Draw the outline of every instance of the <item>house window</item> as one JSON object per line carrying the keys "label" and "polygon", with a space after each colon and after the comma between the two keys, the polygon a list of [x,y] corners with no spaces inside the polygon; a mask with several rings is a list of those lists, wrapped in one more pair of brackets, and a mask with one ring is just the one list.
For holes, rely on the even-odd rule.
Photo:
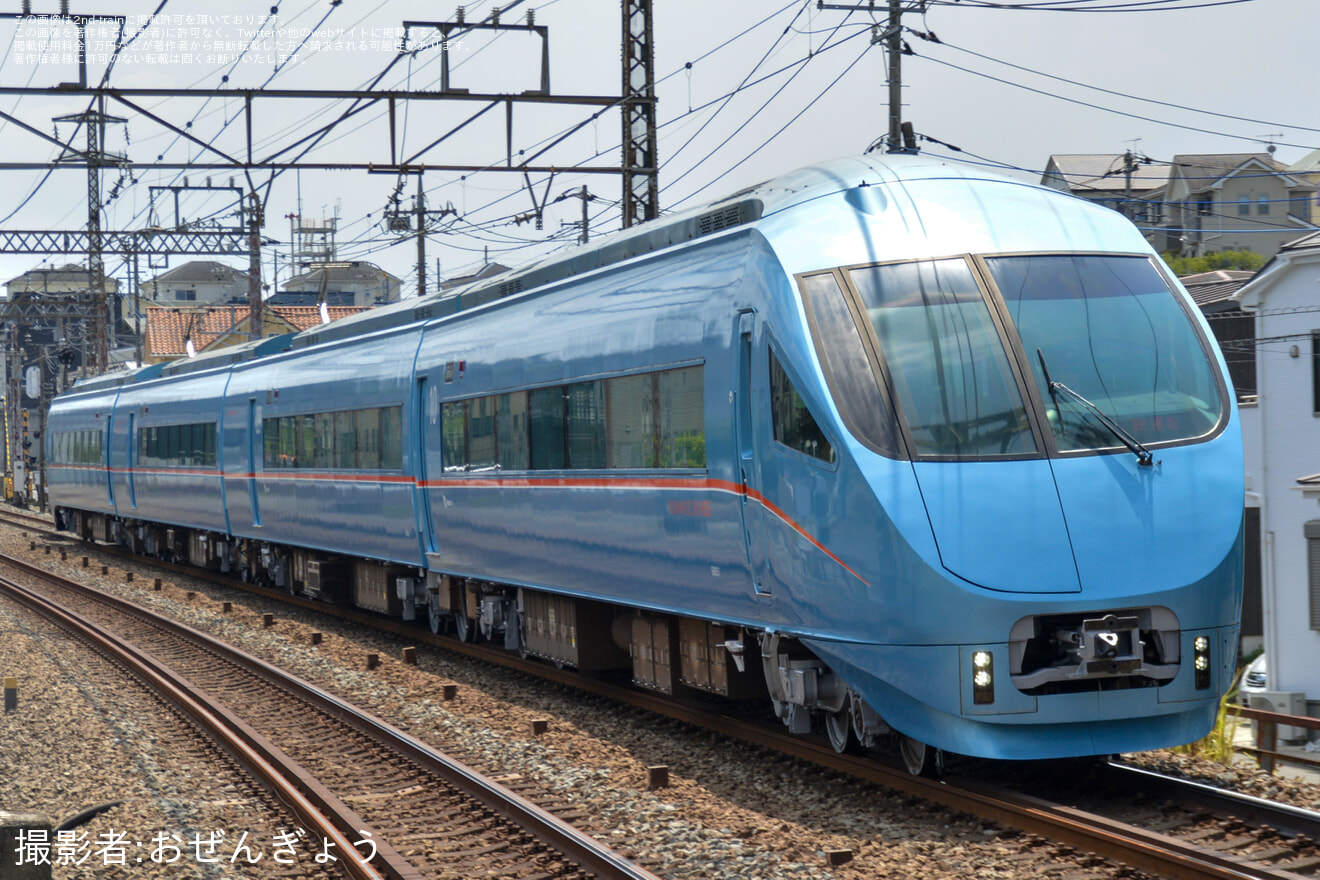
{"label": "house window", "polygon": [[1250,199],[1246,196],[1240,196],[1238,204],[1238,215],[1250,215]]}
{"label": "house window", "polygon": [[1313,415],[1320,416],[1320,331],[1312,331],[1312,384],[1313,406]]}
{"label": "house window", "polygon": [[1262,195],[1258,197],[1257,208],[1258,215],[1268,215],[1270,212],[1270,201],[1267,195]]}
{"label": "house window", "polygon": [[175,289],[175,301],[196,301],[196,293],[195,289]]}
{"label": "house window", "polygon": [[1304,523],[1304,534],[1307,545],[1309,616],[1309,627],[1313,630],[1320,630],[1320,520],[1312,520]]}

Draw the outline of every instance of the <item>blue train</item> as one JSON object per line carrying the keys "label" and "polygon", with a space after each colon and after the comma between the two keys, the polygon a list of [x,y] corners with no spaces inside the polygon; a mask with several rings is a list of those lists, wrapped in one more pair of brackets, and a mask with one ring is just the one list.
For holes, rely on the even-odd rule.
{"label": "blue train", "polygon": [[1243,468],[1239,421],[1223,363],[1198,313],[1135,228],[1118,213],[1051,190],[925,157],[896,155],[824,163],[444,295],[409,300],[305,332],[80,383],[53,403],[46,436],[49,492],[62,526],[80,535],[456,631],[584,671],[625,670],[644,687],[766,699],[793,732],[823,728],[839,750],[895,736],[912,771],[929,772],[940,751],[1009,759],[1094,755],[1182,744],[1209,730],[1236,663],[1243,552]]}

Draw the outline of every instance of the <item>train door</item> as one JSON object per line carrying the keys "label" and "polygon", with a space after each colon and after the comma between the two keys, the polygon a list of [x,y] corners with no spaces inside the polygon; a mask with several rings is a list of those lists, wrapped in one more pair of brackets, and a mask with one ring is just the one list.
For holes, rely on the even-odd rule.
{"label": "train door", "polygon": [[126,475],[130,506],[136,510],[136,504],[134,470],[137,456],[136,447],[135,414],[129,414],[128,419],[127,446],[125,460]]}
{"label": "train door", "polygon": [[737,353],[736,427],[742,520],[747,558],[756,595],[770,596],[769,582],[766,576],[766,545],[764,527],[764,508],[762,503],[760,463],[756,451],[757,441],[754,398],[757,388],[754,365],[756,351],[755,314],[752,310],[739,313],[735,349]]}
{"label": "train door", "polygon": [[413,417],[415,427],[413,456],[416,485],[416,509],[420,512],[418,525],[424,554],[436,552],[435,532],[427,485],[430,473],[438,471],[429,459],[429,446],[433,443],[438,450],[439,443],[438,394],[426,377],[418,377]]}
{"label": "train door", "polygon": [[259,425],[257,402],[255,398],[249,398],[246,438],[247,438],[247,471],[249,483],[249,491],[253,522],[253,526],[260,526],[261,522],[258,499],[258,488],[257,484],[258,470],[258,455],[261,450],[261,445],[257,432]]}
{"label": "train door", "polygon": [[105,474],[107,493],[107,498],[110,509],[115,510],[114,474],[113,465],[114,416],[112,412],[107,418],[103,446],[103,465],[105,469]]}

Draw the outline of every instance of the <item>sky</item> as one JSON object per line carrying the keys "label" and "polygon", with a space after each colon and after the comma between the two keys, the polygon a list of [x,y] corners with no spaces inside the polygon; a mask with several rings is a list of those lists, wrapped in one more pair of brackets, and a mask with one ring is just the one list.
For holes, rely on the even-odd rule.
{"label": "sky", "polygon": [[[1160,176],[1175,154],[1266,151],[1289,165],[1320,146],[1320,109],[1306,97],[1320,70],[1314,39],[1315,0],[929,0],[904,0],[903,118],[914,125],[922,151],[1037,180],[1050,154],[1137,152]],[[661,209],[689,208],[806,164],[863,152],[887,131],[887,56],[871,36],[886,26],[887,11],[819,9],[815,0],[654,0]],[[454,21],[457,8],[408,0],[118,0],[69,0],[72,14],[123,17],[130,43],[106,74],[115,25],[97,20],[88,25],[88,80],[118,88],[438,90],[441,58],[434,28],[410,25],[406,53],[398,52],[406,22]],[[588,187],[591,235],[621,228],[618,174],[480,172],[463,174],[431,170],[422,175],[426,205],[435,215],[426,243],[428,283],[477,271],[488,261],[517,265],[573,244],[579,233],[580,187]],[[83,148],[86,133],[54,118],[86,112],[89,98],[60,95],[54,86],[79,79],[71,25],[11,17],[0,24],[0,230],[86,229],[87,173],[78,169],[12,169],[7,164],[53,164],[63,151],[33,129]],[[152,169],[150,162],[213,163],[246,151],[242,99],[188,97],[134,99],[134,107],[111,102],[104,147],[140,165],[102,172],[105,230],[176,223],[169,186],[249,186],[241,171]],[[558,168],[618,166],[621,113],[594,107],[515,105],[511,137],[500,106],[433,147],[427,147],[486,104],[408,100],[395,106],[395,150],[422,163],[500,166],[512,152]],[[338,259],[371,261],[403,279],[405,295],[416,294],[417,239],[388,231],[387,214],[412,209],[418,178],[360,171],[250,172],[265,204],[263,280],[282,284],[289,276],[290,214],[337,221]],[[500,20],[545,26],[552,95],[617,96],[621,85],[619,0],[504,2]],[[449,43],[451,86],[479,93],[516,93],[540,87],[541,40],[525,33],[470,32]],[[350,109],[350,104],[262,97],[255,101],[251,121],[255,154],[283,151]],[[304,158],[324,164],[389,162],[389,113],[382,102],[352,115],[316,144]],[[186,193],[179,207],[188,223],[237,223],[230,192]],[[63,255],[0,255],[2,281],[36,267],[69,262]],[[190,257],[173,256],[141,265],[144,278],[179,265]],[[483,0],[463,9],[468,22],[489,20],[494,5]],[[126,279],[125,260],[108,253],[105,271]],[[34,16],[56,13],[56,0],[31,0]],[[40,95],[3,93],[13,87],[50,89]],[[543,202],[541,229],[525,218]],[[153,116],[193,135],[191,141],[157,123]]]}

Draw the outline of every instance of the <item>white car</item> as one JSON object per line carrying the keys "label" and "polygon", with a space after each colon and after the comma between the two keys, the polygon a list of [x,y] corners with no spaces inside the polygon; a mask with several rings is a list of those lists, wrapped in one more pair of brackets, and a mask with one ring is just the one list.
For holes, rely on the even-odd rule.
{"label": "white car", "polygon": [[1263,653],[1247,666],[1239,685],[1239,700],[1243,706],[1248,706],[1250,696],[1261,693],[1268,690],[1266,655]]}

